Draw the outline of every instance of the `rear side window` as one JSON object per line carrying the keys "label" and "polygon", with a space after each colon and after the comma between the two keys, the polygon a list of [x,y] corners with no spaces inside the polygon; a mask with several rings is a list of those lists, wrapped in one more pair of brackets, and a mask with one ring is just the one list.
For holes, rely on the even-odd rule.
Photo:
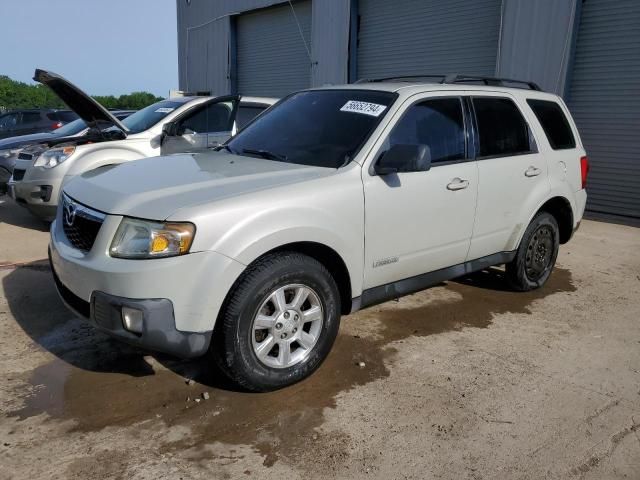
{"label": "rear side window", "polygon": [[41,117],[40,113],[38,112],[23,112],[22,115],[22,119],[21,123],[25,124],[28,123],[35,123],[40,121]]}
{"label": "rear side window", "polygon": [[246,125],[258,115],[264,111],[266,107],[243,106],[239,106],[236,118],[236,122],[238,129],[242,128]]}
{"label": "rear side window", "polygon": [[461,160],[465,158],[465,137],[464,120],[460,98],[439,98],[424,101],[409,107],[404,115],[394,127],[389,136],[386,148],[396,145],[427,145],[430,150],[432,164],[433,163]]}
{"label": "rear side window", "polygon": [[55,113],[57,113],[57,119],[64,122],[70,122],[77,119],[78,115],[73,112],[61,111]]}
{"label": "rear side window", "polygon": [[568,121],[561,108],[556,102],[550,101],[532,99],[528,99],[527,101],[541,125],[549,141],[551,148],[555,150],[562,149],[573,149],[576,145],[575,140]]}
{"label": "rear side window", "polygon": [[507,156],[530,153],[531,151],[528,126],[521,113],[513,101],[507,98],[493,97],[476,97],[472,99],[478,126],[479,142],[479,157]]}

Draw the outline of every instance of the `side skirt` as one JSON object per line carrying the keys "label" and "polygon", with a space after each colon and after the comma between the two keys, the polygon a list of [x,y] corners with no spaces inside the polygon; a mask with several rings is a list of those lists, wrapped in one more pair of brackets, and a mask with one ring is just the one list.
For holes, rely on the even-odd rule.
{"label": "side skirt", "polygon": [[463,276],[493,266],[511,262],[516,255],[516,251],[501,252],[431,272],[400,280],[383,285],[364,290],[361,296],[353,299],[352,304],[352,313],[360,309],[375,305],[429,288],[442,282]]}

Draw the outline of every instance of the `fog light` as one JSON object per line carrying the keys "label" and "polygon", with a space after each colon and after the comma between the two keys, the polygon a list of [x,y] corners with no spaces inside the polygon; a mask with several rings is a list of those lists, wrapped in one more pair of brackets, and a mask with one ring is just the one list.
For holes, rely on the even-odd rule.
{"label": "fog light", "polygon": [[125,329],[129,331],[137,334],[141,334],[143,330],[143,325],[144,315],[143,311],[134,308],[123,306],[121,310],[122,321]]}

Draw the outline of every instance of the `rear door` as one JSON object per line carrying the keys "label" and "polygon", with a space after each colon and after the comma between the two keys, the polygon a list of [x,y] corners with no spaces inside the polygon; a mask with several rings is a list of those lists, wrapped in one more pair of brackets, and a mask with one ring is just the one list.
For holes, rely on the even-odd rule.
{"label": "rear door", "polygon": [[18,127],[20,134],[28,134],[52,131],[57,122],[55,121],[50,121],[43,117],[42,113],[37,111],[33,111],[31,112],[23,112]]}
{"label": "rear door", "polygon": [[515,249],[515,244],[527,225],[529,213],[535,206],[536,200],[545,196],[550,189],[547,163],[543,155],[539,153],[529,123],[514,98],[507,94],[497,93],[470,96],[470,102],[475,114],[478,169],[479,174],[478,199],[475,223],[468,260],[472,260],[496,253]]}
{"label": "rear door", "polygon": [[197,107],[175,120],[176,126],[176,135],[166,136],[162,140],[161,154],[202,151],[220,144],[227,140],[232,134],[239,101],[237,96],[230,96],[217,99]]}

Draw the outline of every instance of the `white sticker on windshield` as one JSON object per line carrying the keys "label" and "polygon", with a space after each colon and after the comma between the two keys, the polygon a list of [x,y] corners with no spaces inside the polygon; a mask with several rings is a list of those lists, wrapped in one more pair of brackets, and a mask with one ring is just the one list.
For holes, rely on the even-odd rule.
{"label": "white sticker on windshield", "polygon": [[372,116],[377,117],[386,109],[386,106],[378,104],[360,101],[350,100],[340,109],[340,111],[356,113],[364,114]]}
{"label": "white sticker on windshield", "polygon": [[169,113],[173,111],[174,109],[175,108],[165,107],[160,107],[155,110],[155,112],[160,113]]}

